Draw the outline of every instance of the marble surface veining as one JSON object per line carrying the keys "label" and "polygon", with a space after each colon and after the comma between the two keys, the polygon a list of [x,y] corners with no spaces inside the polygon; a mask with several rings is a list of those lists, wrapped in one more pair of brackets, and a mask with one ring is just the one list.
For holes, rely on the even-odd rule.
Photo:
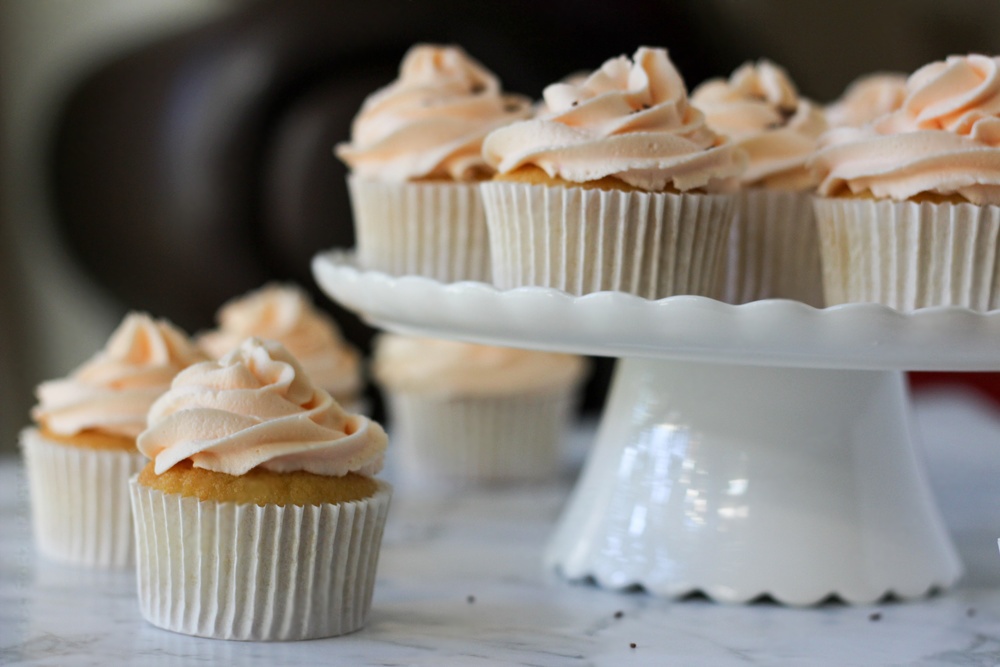
{"label": "marble surface veining", "polygon": [[[795,610],[772,604],[724,605],[697,599],[670,601],[640,593],[611,593],[586,585],[568,584],[541,568],[541,552],[571,485],[570,476],[547,485],[443,491],[398,487],[385,537],[373,607],[367,628],[352,635],[327,640],[264,644],[199,639],[165,632],[143,622],[137,611],[134,574],[89,571],[49,563],[37,557],[32,544],[23,469],[17,458],[0,459],[0,665],[283,665],[288,664],[481,666],[648,665],[1000,665],[1000,560],[995,541],[1000,535],[1000,412],[967,395],[941,394],[917,400],[917,430],[925,444],[929,473],[942,510],[966,564],[967,575],[957,589],[923,601],[856,607],[834,604]],[[575,435],[577,454],[590,435],[585,428]]]}

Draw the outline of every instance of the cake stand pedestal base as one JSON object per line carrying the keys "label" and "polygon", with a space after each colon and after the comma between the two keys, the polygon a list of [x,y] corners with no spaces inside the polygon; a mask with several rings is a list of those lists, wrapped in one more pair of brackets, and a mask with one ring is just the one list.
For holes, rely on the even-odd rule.
{"label": "cake stand pedestal base", "polygon": [[626,358],[619,363],[596,442],[545,556],[548,565],[570,579],[591,579],[603,587],[618,589],[639,586],[655,594],[677,597],[699,591],[718,601],[744,602],[766,595],[786,604],[807,605],[835,597],[851,603],[870,603],[889,595],[909,599],[955,583],[961,572],[960,563],[937,511],[911,437],[910,416],[901,371],[790,368]]}

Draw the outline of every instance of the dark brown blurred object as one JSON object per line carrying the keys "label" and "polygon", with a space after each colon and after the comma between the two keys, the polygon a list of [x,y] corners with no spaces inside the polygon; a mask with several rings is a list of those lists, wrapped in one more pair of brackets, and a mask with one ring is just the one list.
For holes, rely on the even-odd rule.
{"label": "dark brown blurred object", "polygon": [[[256,3],[211,24],[119,56],[80,82],[61,109],[51,163],[58,223],[70,247],[91,273],[128,307],[168,317],[191,332],[208,327],[220,303],[272,279],[293,280],[311,288],[319,303],[329,306],[351,340],[368,350],[372,331],[317,293],[308,266],[314,253],[330,247],[351,247],[354,241],[343,165],[332,156],[332,145],[349,137],[350,123],[365,96],[393,79],[404,51],[417,41],[458,43],[500,76],[507,89],[538,97],[545,84],[643,44],[668,45],[680,69],[699,81],[714,70],[681,5],[643,1],[621,3],[614,11],[567,2],[472,3],[448,1],[335,3],[327,0],[273,0]],[[611,363],[602,362],[589,392],[588,405],[600,406]]]}
{"label": "dark brown blurred object", "polygon": [[[742,60],[768,54],[741,51],[736,41],[718,28],[719,7],[711,4],[626,0],[612,5],[553,1],[460,2],[449,0],[334,2],[327,0],[260,0],[203,27],[119,55],[76,84],[58,115],[50,163],[57,225],[68,246],[86,268],[128,308],[146,310],[194,331],[211,326],[216,309],[226,300],[274,279],[295,281],[310,288],[319,303],[331,309],[350,339],[368,351],[372,331],[317,292],[308,269],[311,256],[326,248],[354,245],[344,166],[332,156],[332,145],[349,137],[350,122],[365,96],[393,79],[404,51],[417,41],[458,43],[500,76],[507,89],[538,97],[545,84],[645,44],[666,46],[691,87],[710,76],[725,74]],[[612,365],[605,360],[588,392],[588,407],[599,407]]]}
{"label": "dark brown blurred object", "polygon": [[998,410],[1000,410],[1000,373],[950,372],[913,372],[908,374],[911,389],[916,392],[932,392],[936,390],[960,387],[965,390],[974,392],[993,402]]}
{"label": "dark brown blurred object", "polygon": [[[310,258],[321,249],[354,245],[344,166],[332,156],[332,145],[348,138],[351,121],[366,95],[394,79],[402,55],[416,41],[458,43],[500,76],[506,88],[538,97],[545,84],[646,43],[668,45],[679,67],[700,79],[712,71],[681,4],[624,2],[613,11],[566,2],[467,3],[450,1],[338,3],[327,0],[270,0],[256,3],[211,24],[116,57],[79,83],[60,111],[51,163],[58,223],[69,245],[88,270],[128,307],[166,316],[191,332],[212,326],[215,310],[226,300],[272,279],[293,280],[311,288],[319,303],[329,306],[349,337],[367,351],[372,331],[333,304],[316,290],[309,271]],[[611,364],[602,364],[589,403],[598,406]]]}

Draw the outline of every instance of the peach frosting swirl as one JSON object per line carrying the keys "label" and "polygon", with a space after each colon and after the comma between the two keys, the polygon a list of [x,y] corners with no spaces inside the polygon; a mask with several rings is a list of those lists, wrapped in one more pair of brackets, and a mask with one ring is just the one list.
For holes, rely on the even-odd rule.
{"label": "peach frosting swirl", "polygon": [[380,383],[396,391],[432,394],[443,396],[498,396],[522,393],[554,391],[572,385],[581,379],[587,367],[584,359],[574,355],[532,351],[388,334],[383,334],[377,340],[373,364],[373,374]]}
{"label": "peach frosting swirl", "polygon": [[520,95],[504,94],[496,77],[457,46],[416,45],[409,50],[402,61],[398,79],[367,97],[352,125],[350,142],[338,144],[335,153],[361,177],[397,182],[419,179],[473,180],[491,174],[481,155],[482,142],[488,133],[498,127],[531,116],[531,101]]}
{"label": "peach frosting swirl", "polygon": [[291,354],[277,342],[250,338],[222,359],[196,364],[177,375],[168,391],[150,409],[147,429],[138,436],[138,450],[153,460],[155,473],[160,474],[182,460],[190,459],[195,467],[238,476],[258,466],[274,472],[306,471],[326,476],[342,476],[350,472],[371,476],[381,469],[388,437],[380,426],[362,415],[347,414],[328,393],[314,385]]}
{"label": "peach frosting swirl", "polygon": [[745,155],[706,126],[703,114],[689,104],[685,83],[663,49],[640,47],[632,59],[622,56],[609,60],[582,81],[555,83],[544,89],[544,111],[537,118],[508,125],[489,134],[482,151],[487,162],[503,174],[531,164],[544,170],[548,175],[577,183],[597,180],[609,176],[646,191],[664,191],[670,186],[681,191],[703,188],[711,191],[727,189],[745,166]]}
{"label": "peach frosting swirl", "polygon": [[734,71],[728,80],[719,78],[707,81],[693,91],[690,101],[705,114],[707,125],[717,132],[730,138],[733,143],[746,151],[750,162],[740,180],[743,185],[789,190],[804,190],[815,186],[815,179],[806,163],[817,148],[818,139],[828,127],[823,113],[818,106],[800,97],[785,69],[765,60],[755,63],[746,63]]}
{"label": "peach frosting swirl", "polygon": [[1000,204],[1000,77],[997,72],[1000,59],[979,55],[952,56],[925,66],[911,75],[907,82],[907,96],[899,109],[880,118],[864,128],[840,128],[827,133],[823,139],[825,146],[815,157],[815,166],[822,179],[818,189],[821,195],[834,196],[847,192],[854,194],[869,192],[875,197],[902,200],[924,193],[960,196],[975,204]]}
{"label": "peach frosting swirl", "polygon": [[343,339],[333,319],[316,308],[303,290],[295,285],[269,284],[260,289],[226,303],[217,313],[218,329],[201,335],[197,340],[198,345],[213,358],[220,358],[240,345],[246,338],[254,336],[278,341],[295,357],[315,383],[336,397],[349,398],[360,391],[362,383],[359,353]]}
{"label": "peach frosting swirl", "polygon": [[38,404],[32,409],[32,418],[40,425],[56,434],[72,436],[87,431],[134,438],[142,431],[146,424],[146,415],[153,402],[168,389],[173,378],[181,369],[207,358],[189,340],[185,334],[164,320],[154,320],[146,314],[129,313],[111,336],[105,347],[66,378],[44,382],[37,389]]}
{"label": "peach frosting swirl", "polygon": [[841,98],[824,108],[828,124],[832,127],[860,127],[881,116],[899,109],[906,96],[906,76],[898,73],[876,73],[861,77],[848,86]]}

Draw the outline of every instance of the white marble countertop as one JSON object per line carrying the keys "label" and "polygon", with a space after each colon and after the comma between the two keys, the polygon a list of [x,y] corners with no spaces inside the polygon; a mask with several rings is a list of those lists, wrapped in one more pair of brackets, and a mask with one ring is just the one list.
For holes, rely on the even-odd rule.
{"label": "white marble countertop", "polygon": [[432,493],[397,487],[384,544],[372,612],[366,629],[346,637],[297,643],[261,644],[198,639],[169,633],[146,624],[138,615],[132,574],[95,572],[52,564],[37,558],[31,542],[25,483],[18,459],[0,459],[0,665],[177,665],[200,664],[276,665],[295,664],[376,665],[765,665],[1000,665],[1000,558],[995,540],[1000,536],[1000,412],[970,396],[939,394],[917,400],[917,421],[939,503],[966,564],[966,575],[957,589],[923,601],[860,607],[831,604],[809,609],[792,609],[766,603],[743,606],[720,605],[700,599],[669,601],[640,593],[611,593],[587,585],[567,584],[541,568],[541,552],[570,487],[569,479],[543,486]]}

